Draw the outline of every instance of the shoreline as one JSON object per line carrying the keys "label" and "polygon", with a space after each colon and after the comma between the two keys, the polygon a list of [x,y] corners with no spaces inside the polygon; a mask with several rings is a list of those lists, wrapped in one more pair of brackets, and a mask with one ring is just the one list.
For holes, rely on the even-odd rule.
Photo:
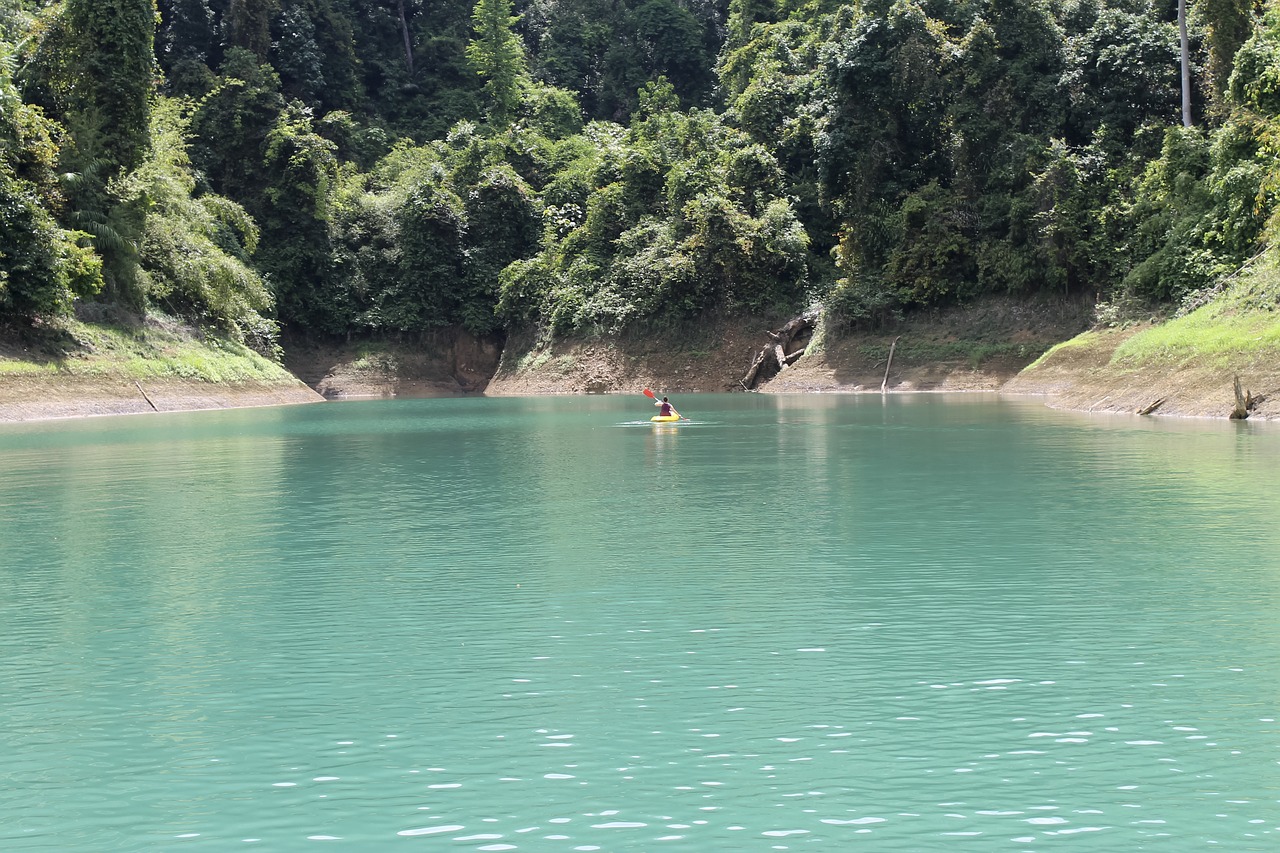
{"label": "shoreline", "polygon": [[325,401],[321,395],[298,380],[285,382],[253,381],[217,383],[194,380],[151,380],[145,383],[111,377],[96,379],[82,376],[50,378],[0,376],[0,425],[125,415],[138,415],[307,404]]}
{"label": "shoreline", "polygon": [[[32,358],[15,347],[0,351],[0,360],[17,363],[0,374],[0,424],[114,415],[271,406],[330,401],[436,397],[628,394],[648,386],[674,394],[743,392],[742,378],[769,339],[770,322],[741,316],[669,330],[660,336],[636,334],[543,341],[531,333],[511,336],[505,342],[479,340],[451,328],[412,342],[370,340],[332,344],[294,340],[281,366],[248,353],[226,357],[226,346],[213,351],[190,339],[151,329],[141,345],[131,341],[127,350],[87,326],[79,333],[98,342],[86,348],[97,368],[86,371],[83,356]],[[1086,321],[1091,306],[1073,303],[1032,304],[989,299],[978,305],[923,315],[888,332],[829,335],[820,328],[787,357],[787,365],[749,392],[771,394],[854,394],[987,393],[1037,398],[1046,408],[1075,412],[1165,418],[1227,419],[1237,406],[1235,380],[1250,397],[1249,420],[1280,421],[1280,354],[1273,348],[1233,348],[1212,353],[1166,348],[1140,359],[1123,350],[1145,327],[1091,330]],[[195,368],[197,375],[178,379],[172,373]]]}
{"label": "shoreline", "polygon": [[[621,387],[592,393],[570,388],[552,390],[544,388],[535,393],[435,392],[404,394],[355,394],[326,397],[303,384],[239,383],[232,385],[192,382],[149,383],[146,401],[137,392],[126,394],[127,388],[118,382],[108,382],[96,388],[96,393],[68,394],[64,383],[49,397],[16,402],[7,394],[4,379],[0,376],[0,425],[76,420],[99,417],[181,413],[230,409],[244,409],[332,402],[354,402],[382,399],[429,399],[468,396],[480,397],[537,396],[587,396],[597,394],[627,395],[632,392]],[[908,383],[882,391],[861,386],[833,384],[823,387],[765,389],[756,393],[783,395],[844,395],[853,396],[888,395],[981,394],[1038,401],[1047,408],[1078,414],[1202,420],[1226,420],[1230,407],[1225,401],[1215,411],[1193,410],[1178,406],[1144,415],[1124,403],[1122,397],[1104,395],[1105,405],[1084,406],[1064,404],[1063,396],[1040,388],[1020,375],[999,386],[966,384],[962,387],[943,384],[931,387],[916,387]],[[1250,421],[1280,422],[1280,405],[1265,405],[1250,415]],[[672,393],[733,393],[711,391],[683,390]]]}

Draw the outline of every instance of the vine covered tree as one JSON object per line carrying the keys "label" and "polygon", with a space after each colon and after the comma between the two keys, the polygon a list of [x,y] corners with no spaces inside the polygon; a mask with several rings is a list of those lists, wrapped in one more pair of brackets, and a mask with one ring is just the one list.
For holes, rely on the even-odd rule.
{"label": "vine covered tree", "polygon": [[107,297],[139,310],[144,305],[146,285],[139,275],[137,249],[147,200],[127,178],[146,158],[150,144],[150,110],[156,76],[155,44],[156,0],[66,0],[65,5],[49,7],[36,29],[24,78],[34,100],[66,128],[72,141],[61,149],[59,167],[70,174],[68,224],[93,235],[94,249],[102,256]]}
{"label": "vine covered tree", "polygon": [[23,103],[13,82],[12,72],[15,64],[8,44],[0,39],[0,323],[11,317],[25,322],[67,311],[74,296],[90,296],[102,288],[101,261],[83,243],[87,234],[66,231],[59,227],[49,209],[58,202],[55,178],[57,125],[47,119],[39,108]]}
{"label": "vine covered tree", "polygon": [[484,90],[487,100],[490,120],[496,125],[509,121],[519,106],[522,92],[529,80],[523,44],[513,28],[520,18],[512,14],[512,0],[477,0],[472,16],[474,36],[467,46],[467,56],[477,74],[485,80]]}
{"label": "vine covered tree", "polygon": [[150,106],[156,70],[154,47],[157,12],[154,0],[66,0],[65,26],[69,36],[71,52],[66,70],[70,79],[62,81],[68,100],[68,119],[75,134],[79,156],[85,161],[100,158],[106,161],[110,173],[115,174],[135,169],[145,156],[149,141]]}

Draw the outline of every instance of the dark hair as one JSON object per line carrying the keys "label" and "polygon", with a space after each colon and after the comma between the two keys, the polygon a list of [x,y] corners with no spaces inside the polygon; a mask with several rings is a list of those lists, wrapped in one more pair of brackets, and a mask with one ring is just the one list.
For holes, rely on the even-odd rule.
{"label": "dark hair", "polygon": [[668,402],[668,397],[666,396],[665,395],[662,399],[663,402]]}

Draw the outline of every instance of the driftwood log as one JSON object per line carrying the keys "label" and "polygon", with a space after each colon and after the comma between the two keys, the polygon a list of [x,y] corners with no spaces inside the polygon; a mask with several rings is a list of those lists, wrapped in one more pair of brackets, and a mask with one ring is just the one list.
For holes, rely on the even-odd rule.
{"label": "driftwood log", "polygon": [[[813,330],[814,319],[806,314],[789,321],[778,331],[767,330],[766,335],[772,340],[755,355],[747,372],[739,382],[745,390],[754,390],[760,382],[773,376],[799,360],[806,350],[809,333]],[[802,341],[805,343],[788,354],[787,349]]]}

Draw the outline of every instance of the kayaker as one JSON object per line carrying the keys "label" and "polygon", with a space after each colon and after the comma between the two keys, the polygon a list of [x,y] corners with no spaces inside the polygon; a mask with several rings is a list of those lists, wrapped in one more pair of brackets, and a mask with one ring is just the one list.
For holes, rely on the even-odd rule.
{"label": "kayaker", "polygon": [[673,411],[672,406],[669,401],[665,395],[661,400],[654,404],[660,407],[659,417],[670,417]]}

